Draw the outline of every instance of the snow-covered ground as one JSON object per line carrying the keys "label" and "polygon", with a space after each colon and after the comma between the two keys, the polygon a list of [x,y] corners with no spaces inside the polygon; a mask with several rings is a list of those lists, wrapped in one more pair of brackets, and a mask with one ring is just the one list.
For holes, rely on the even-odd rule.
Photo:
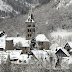
{"label": "snow-covered ground", "polygon": [[1,0],[0,1],[0,10],[3,11],[8,12],[12,12],[13,8],[12,7]]}

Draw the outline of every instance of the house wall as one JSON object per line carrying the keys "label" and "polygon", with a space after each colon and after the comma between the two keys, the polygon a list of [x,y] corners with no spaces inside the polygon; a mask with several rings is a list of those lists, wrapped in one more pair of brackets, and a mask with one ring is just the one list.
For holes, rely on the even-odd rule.
{"label": "house wall", "polygon": [[49,42],[38,42],[38,44],[40,48],[38,49],[43,50],[44,49],[49,50],[50,45],[49,47]]}
{"label": "house wall", "polygon": [[30,48],[29,50],[29,47],[21,47],[20,49],[22,50],[24,54],[29,52]]}
{"label": "house wall", "polygon": [[14,40],[6,40],[6,43],[5,50],[14,50],[13,44],[14,46],[13,41]]}

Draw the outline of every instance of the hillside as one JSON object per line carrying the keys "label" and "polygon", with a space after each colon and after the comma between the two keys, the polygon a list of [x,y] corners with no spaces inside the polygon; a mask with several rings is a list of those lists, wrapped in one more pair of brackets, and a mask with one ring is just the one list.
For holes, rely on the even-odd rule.
{"label": "hillside", "polygon": [[[51,1],[48,3],[42,4],[38,6],[36,6],[33,10],[34,17],[36,24],[36,33],[43,33],[47,35],[48,37],[49,33],[50,33],[57,30],[58,28],[70,31],[72,31],[71,27],[72,29],[72,23],[71,25],[72,21],[72,4],[67,5],[69,6],[64,5],[64,8],[62,5],[63,5],[62,2],[57,1],[55,0],[56,1]],[[25,36],[25,21],[27,18],[27,14],[23,15],[24,14],[19,14],[19,15],[9,19],[6,19],[1,22],[0,23],[0,30],[4,30],[8,35],[9,36],[16,36],[17,33],[20,33],[21,36]],[[59,8],[59,4],[62,4],[61,6]],[[67,3],[68,4],[70,1]]]}
{"label": "hillside", "polygon": [[15,16],[19,14],[27,14],[29,11],[30,6],[34,7],[33,8],[37,6],[38,5],[40,5],[50,1],[51,0],[0,0],[0,21],[5,18],[10,18]]}

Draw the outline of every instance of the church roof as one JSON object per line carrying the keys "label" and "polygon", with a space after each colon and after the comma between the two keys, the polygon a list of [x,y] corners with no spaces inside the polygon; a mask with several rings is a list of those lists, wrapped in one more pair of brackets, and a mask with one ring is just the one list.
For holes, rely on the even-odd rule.
{"label": "church roof", "polygon": [[29,14],[28,17],[28,19],[24,22],[35,22],[33,18],[33,14]]}
{"label": "church roof", "polygon": [[38,34],[36,38],[36,41],[45,42],[49,42],[49,41],[45,35],[43,34]]}

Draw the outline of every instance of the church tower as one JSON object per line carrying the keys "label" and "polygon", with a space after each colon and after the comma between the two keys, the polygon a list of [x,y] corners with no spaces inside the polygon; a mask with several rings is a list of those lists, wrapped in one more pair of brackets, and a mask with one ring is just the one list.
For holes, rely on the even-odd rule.
{"label": "church tower", "polygon": [[32,10],[30,10],[28,15],[28,19],[25,21],[26,27],[26,40],[28,40],[32,39],[33,36],[35,36],[35,22],[33,17]]}

